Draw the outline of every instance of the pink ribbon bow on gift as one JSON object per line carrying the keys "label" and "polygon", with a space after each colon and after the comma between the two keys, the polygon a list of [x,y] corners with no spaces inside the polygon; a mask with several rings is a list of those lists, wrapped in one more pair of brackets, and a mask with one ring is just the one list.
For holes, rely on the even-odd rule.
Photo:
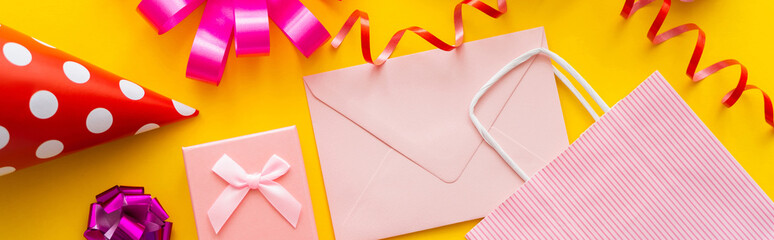
{"label": "pink ribbon bow on gift", "polygon": [[[233,33],[237,56],[256,54],[265,55],[269,53],[269,18],[271,18],[303,55],[308,57],[330,38],[330,34],[313,14],[298,0],[208,0],[192,46],[187,68],[187,77],[201,80],[218,85],[222,77]],[[136,9],[162,34],[174,27],[206,0],[142,0]]]}
{"label": "pink ribbon bow on gift", "polygon": [[211,223],[216,233],[217,234],[247,194],[252,189],[258,189],[282,216],[295,228],[297,224],[302,208],[301,203],[296,199],[282,186],[278,183],[274,181],[288,172],[290,165],[283,159],[274,154],[265,165],[261,173],[247,174],[244,169],[228,156],[224,154],[213,166],[212,171],[230,184],[222,192],[208,211],[208,215]]}

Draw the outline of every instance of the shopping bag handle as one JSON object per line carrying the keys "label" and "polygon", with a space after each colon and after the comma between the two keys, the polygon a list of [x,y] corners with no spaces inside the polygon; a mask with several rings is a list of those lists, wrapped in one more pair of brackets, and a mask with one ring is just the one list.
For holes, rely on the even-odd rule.
{"label": "shopping bag handle", "polygon": [[[608,112],[610,108],[596,92],[573,67],[558,55],[545,48],[535,48],[514,59],[500,70],[482,86],[480,90],[475,95],[469,107],[469,115],[471,120],[478,131],[484,139],[506,162],[524,181],[527,181],[530,177],[520,168],[491,135],[486,128],[475,115],[474,110],[480,98],[496,83],[505,75],[537,54],[543,54],[549,57],[576,79],[591,97],[604,112]],[[564,85],[568,87],[589,113],[596,121],[600,118],[587,101],[566,77],[559,70],[554,67],[554,74],[561,80]]]}

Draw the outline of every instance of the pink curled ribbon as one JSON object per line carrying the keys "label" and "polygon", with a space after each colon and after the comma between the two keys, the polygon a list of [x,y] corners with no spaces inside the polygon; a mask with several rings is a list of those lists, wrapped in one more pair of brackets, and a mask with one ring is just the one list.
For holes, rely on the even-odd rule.
{"label": "pink curled ribbon", "polygon": [[144,187],[115,186],[96,196],[97,202],[91,204],[90,209],[91,209],[88,222],[88,229],[84,232],[84,237],[89,240],[169,240],[171,236],[172,222],[165,222],[169,217],[156,198],[144,193]]}
{"label": "pink curled ribbon", "polygon": [[[308,57],[330,38],[330,34],[313,14],[298,0],[209,0],[206,4],[203,15],[192,46],[187,68],[187,77],[215,84],[219,84],[223,74],[229,50],[233,37],[237,56],[254,55],[267,55],[269,51],[269,18],[271,18],[302,54]],[[203,4],[205,0],[142,0],[136,10],[143,16],[162,34],[174,27],[190,14],[199,6]]]}
{"label": "pink curled ribbon", "polygon": [[240,166],[228,156],[224,154],[213,166],[212,171],[230,184],[221,193],[208,211],[208,215],[211,223],[216,233],[217,234],[234,211],[251,189],[258,189],[279,213],[295,228],[298,222],[302,207],[300,202],[296,199],[282,186],[274,180],[286,174],[291,166],[283,159],[276,155],[273,155],[264,166],[262,172],[253,174],[247,174],[244,169]]}

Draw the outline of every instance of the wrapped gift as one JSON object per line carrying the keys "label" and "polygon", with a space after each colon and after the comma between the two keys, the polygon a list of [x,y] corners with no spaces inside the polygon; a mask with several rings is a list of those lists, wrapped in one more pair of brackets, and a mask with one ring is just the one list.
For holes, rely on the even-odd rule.
{"label": "wrapped gift", "polygon": [[0,91],[2,95],[0,99],[0,176],[14,171],[47,161],[66,154],[124,136],[137,134],[152,130],[169,123],[198,115],[197,110],[149,90],[70,55],[49,45],[2,25],[0,29]]}
{"label": "wrapped gift", "polygon": [[288,127],[281,129],[183,148],[183,152],[198,235],[200,239],[317,239],[317,232],[300,144],[296,128]]}

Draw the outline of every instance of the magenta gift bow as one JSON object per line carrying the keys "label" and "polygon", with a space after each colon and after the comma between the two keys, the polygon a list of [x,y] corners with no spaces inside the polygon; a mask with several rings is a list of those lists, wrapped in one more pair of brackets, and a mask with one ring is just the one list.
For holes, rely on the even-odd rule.
{"label": "magenta gift bow", "polygon": [[91,204],[88,222],[88,228],[84,233],[84,237],[89,240],[169,240],[171,237],[172,222],[165,222],[169,217],[156,198],[144,193],[144,187],[115,186],[95,196],[97,201]]}
{"label": "magenta gift bow", "polygon": [[[187,68],[187,77],[201,80],[218,85],[222,77],[233,33],[237,57],[250,54],[264,55],[269,53],[269,19],[270,17],[304,56],[308,57],[330,38],[330,34],[313,14],[298,0],[209,0],[205,7],[203,15],[192,46]],[[205,0],[142,0],[136,9],[162,34],[174,27],[198,7],[203,4]]]}
{"label": "magenta gift bow", "polygon": [[282,186],[278,183],[274,181],[288,172],[290,165],[283,159],[274,154],[265,165],[261,173],[247,174],[244,169],[240,166],[228,156],[224,154],[213,166],[212,171],[230,184],[222,192],[208,211],[208,215],[211,223],[217,234],[240,203],[251,189],[258,189],[282,216],[295,228],[299,218],[302,206],[300,202],[296,199]]}

